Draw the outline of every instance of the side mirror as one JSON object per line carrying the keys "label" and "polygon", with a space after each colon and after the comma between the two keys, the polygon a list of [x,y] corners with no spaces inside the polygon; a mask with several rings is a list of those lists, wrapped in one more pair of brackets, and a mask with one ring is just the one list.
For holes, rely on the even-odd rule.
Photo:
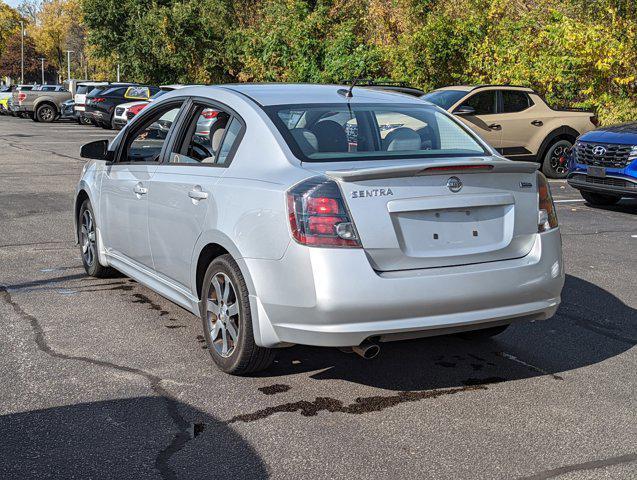
{"label": "side mirror", "polygon": [[113,153],[109,151],[108,148],[109,143],[108,140],[99,140],[85,144],[81,147],[80,154],[82,158],[110,161]]}
{"label": "side mirror", "polygon": [[472,107],[465,105],[461,105],[453,112],[455,115],[462,116],[470,116],[475,115],[475,109]]}

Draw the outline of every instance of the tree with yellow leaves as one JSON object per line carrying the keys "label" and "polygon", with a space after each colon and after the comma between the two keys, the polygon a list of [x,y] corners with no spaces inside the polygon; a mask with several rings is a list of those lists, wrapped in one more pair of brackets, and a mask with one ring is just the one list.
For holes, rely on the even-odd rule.
{"label": "tree with yellow leaves", "polygon": [[0,56],[2,55],[6,47],[9,38],[20,31],[20,23],[21,17],[17,10],[4,3],[0,3]]}
{"label": "tree with yellow leaves", "polygon": [[48,0],[42,4],[41,8],[37,15],[37,22],[28,26],[28,34],[33,37],[36,47],[59,72],[65,71],[67,58],[64,50],[73,50],[75,54],[72,61],[72,71],[79,76],[83,76],[81,63],[77,59],[84,59],[83,51],[84,47],[85,28],[81,22],[81,13],[78,2],[74,0]]}

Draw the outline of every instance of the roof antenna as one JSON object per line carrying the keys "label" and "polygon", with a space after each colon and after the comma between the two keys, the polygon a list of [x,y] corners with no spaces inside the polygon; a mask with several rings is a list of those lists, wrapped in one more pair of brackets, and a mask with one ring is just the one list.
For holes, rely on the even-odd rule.
{"label": "roof antenna", "polygon": [[352,94],[353,89],[359,80],[359,77],[356,77],[353,81],[346,95],[346,98],[352,98],[353,96],[353,92]]}
{"label": "roof antenna", "polygon": [[336,92],[348,99],[353,98],[353,89],[359,81],[361,77],[356,77],[352,82],[349,88],[349,89],[340,89]]}

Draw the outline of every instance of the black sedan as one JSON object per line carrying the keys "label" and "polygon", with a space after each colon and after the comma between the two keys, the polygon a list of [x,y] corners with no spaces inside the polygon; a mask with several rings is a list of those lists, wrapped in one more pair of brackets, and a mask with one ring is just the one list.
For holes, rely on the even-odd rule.
{"label": "black sedan", "polygon": [[86,99],[86,107],[85,114],[94,124],[108,129],[113,128],[113,116],[116,106],[128,102],[140,100],[147,100],[161,89],[155,86],[131,85],[127,86],[118,85],[112,86],[92,92]]}

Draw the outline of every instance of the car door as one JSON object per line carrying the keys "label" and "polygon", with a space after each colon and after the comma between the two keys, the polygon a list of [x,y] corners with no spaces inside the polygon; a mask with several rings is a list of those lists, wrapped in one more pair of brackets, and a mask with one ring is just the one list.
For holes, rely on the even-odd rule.
{"label": "car door", "polygon": [[196,101],[191,105],[172,143],[166,162],[158,167],[152,179],[149,197],[149,228],[151,249],[156,272],[167,279],[191,292],[190,278],[192,258],[194,247],[205,225],[215,224],[218,212],[215,194],[215,187],[231,160],[244,127],[243,121],[224,107],[213,103]]}
{"label": "car door", "polygon": [[535,154],[530,147],[533,142],[532,140],[535,135],[541,135],[544,117],[538,110],[526,92],[520,90],[508,89],[503,89],[499,91],[500,99],[499,118],[498,122],[502,125],[502,137],[501,142],[503,155],[508,156],[514,156]]}
{"label": "car door", "polygon": [[151,179],[161,160],[166,142],[171,132],[170,126],[162,123],[163,119],[174,117],[179,110],[183,101],[179,101],[150,112],[131,129],[122,140],[114,162],[107,166],[101,188],[102,235],[105,247],[108,253],[143,267],[153,268],[148,237],[148,195]]}
{"label": "car door", "polygon": [[[456,114],[458,118],[488,143],[499,151],[502,147],[501,141],[502,137],[502,132],[501,117],[498,113],[498,98],[496,90],[484,90],[473,94],[464,99],[453,109],[452,113]],[[474,114],[461,114],[463,107],[468,107],[473,109]]]}

